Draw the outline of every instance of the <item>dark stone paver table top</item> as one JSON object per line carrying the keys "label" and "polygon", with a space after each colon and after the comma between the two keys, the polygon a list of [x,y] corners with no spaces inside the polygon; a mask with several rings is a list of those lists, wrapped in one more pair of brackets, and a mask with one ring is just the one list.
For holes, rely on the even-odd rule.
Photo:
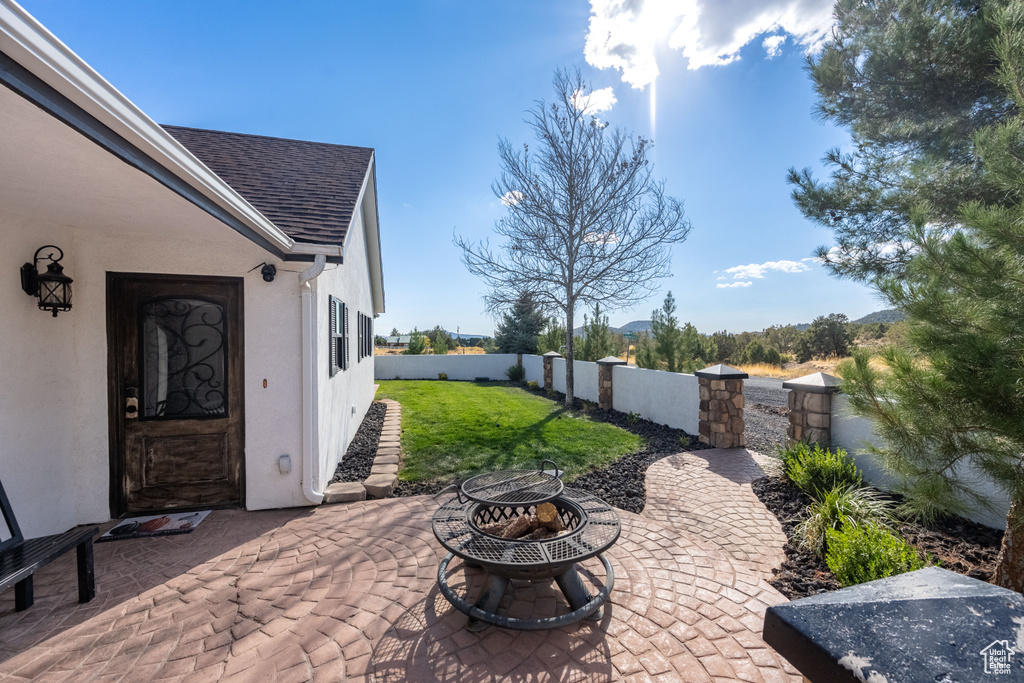
{"label": "dark stone paver table top", "polygon": [[872,683],[893,683],[919,681],[964,682],[988,680],[1024,680],[1024,595],[936,567],[929,568],[799,600],[767,609],[763,638],[813,682],[868,681]]}

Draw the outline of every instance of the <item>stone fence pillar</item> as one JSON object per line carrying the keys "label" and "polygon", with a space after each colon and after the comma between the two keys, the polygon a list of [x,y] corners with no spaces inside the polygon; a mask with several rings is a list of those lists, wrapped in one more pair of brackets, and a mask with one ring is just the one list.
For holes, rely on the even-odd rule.
{"label": "stone fence pillar", "polygon": [[555,351],[550,351],[542,355],[543,363],[543,376],[544,388],[548,390],[553,390],[553,358],[562,358],[562,355]]}
{"label": "stone fence pillar", "polygon": [[830,447],[832,434],[831,415],[832,394],[838,392],[841,380],[834,376],[819,372],[782,383],[783,388],[790,390],[788,398],[789,410],[788,440],[792,442],[806,441],[810,443],[817,443],[826,448]]}
{"label": "stone fence pillar", "polygon": [[736,448],[745,446],[743,410],[745,405],[743,382],[749,374],[731,367],[720,364],[694,373],[699,383],[699,440],[716,448]]}
{"label": "stone fence pillar", "polygon": [[598,404],[600,409],[611,410],[613,405],[613,386],[612,379],[614,367],[620,365],[626,365],[625,361],[616,357],[609,356],[597,361],[598,369],[598,393],[599,399]]}

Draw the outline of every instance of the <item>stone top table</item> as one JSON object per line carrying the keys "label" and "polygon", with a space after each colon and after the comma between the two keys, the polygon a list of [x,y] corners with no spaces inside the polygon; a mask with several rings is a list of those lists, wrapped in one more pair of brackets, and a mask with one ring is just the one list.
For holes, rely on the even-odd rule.
{"label": "stone top table", "polygon": [[929,568],[799,600],[767,609],[762,638],[812,682],[910,683],[927,680],[948,683],[991,680],[996,681],[1024,681],[1024,595],[935,567]]}

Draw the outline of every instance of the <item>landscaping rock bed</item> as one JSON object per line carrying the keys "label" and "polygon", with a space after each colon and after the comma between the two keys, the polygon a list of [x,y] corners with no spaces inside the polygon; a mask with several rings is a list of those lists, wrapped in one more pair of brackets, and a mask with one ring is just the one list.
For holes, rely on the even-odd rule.
{"label": "landscaping rock bed", "polygon": [[[596,421],[612,424],[647,439],[647,448],[637,453],[625,455],[601,469],[585,473],[568,484],[575,488],[597,496],[618,508],[637,513],[642,511],[646,503],[645,478],[647,468],[656,461],[678,452],[704,449],[709,447],[684,431],[655,423],[641,418],[631,420],[626,413],[598,409],[593,403],[576,399],[574,407]],[[399,481],[394,496],[409,496],[437,493],[454,481],[440,481],[411,483]],[[553,400],[564,403],[564,394],[556,393]],[[532,393],[547,395],[542,389]]]}
{"label": "landscaping rock bed", "polygon": [[[781,477],[767,477],[752,483],[754,493],[778,519],[789,541],[785,548],[786,560],[769,583],[791,600],[840,588],[827,566],[813,554],[801,550],[794,538],[794,529],[805,517],[810,498]],[[920,552],[930,556],[945,569],[986,581],[991,581],[1002,538],[1002,531],[956,517],[946,517],[928,525],[912,522],[904,522],[897,527],[900,534]]]}
{"label": "landscaping rock bed", "polygon": [[371,470],[378,446],[387,410],[385,404],[375,401],[370,406],[354,438],[338,466],[329,484],[340,482],[361,482],[370,476]]}

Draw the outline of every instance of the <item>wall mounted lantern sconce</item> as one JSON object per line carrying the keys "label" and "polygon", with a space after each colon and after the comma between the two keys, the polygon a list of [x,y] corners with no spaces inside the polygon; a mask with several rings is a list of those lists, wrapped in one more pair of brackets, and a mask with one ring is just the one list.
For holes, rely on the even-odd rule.
{"label": "wall mounted lantern sconce", "polygon": [[[72,306],[71,302],[72,294],[71,284],[74,280],[63,273],[63,268],[59,262],[64,258],[64,253],[60,248],[53,245],[46,245],[36,250],[32,263],[25,263],[21,268],[22,289],[30,296],[37,297],[39,309],[52,311],[53,317],[57,317],[58,311],[69,311]],[[41,258],[50,259],[45,273],[39,274],[37,265]],[[56,257],[52,251],[41,257],[40,253],[48,249],[60,254]]]}

